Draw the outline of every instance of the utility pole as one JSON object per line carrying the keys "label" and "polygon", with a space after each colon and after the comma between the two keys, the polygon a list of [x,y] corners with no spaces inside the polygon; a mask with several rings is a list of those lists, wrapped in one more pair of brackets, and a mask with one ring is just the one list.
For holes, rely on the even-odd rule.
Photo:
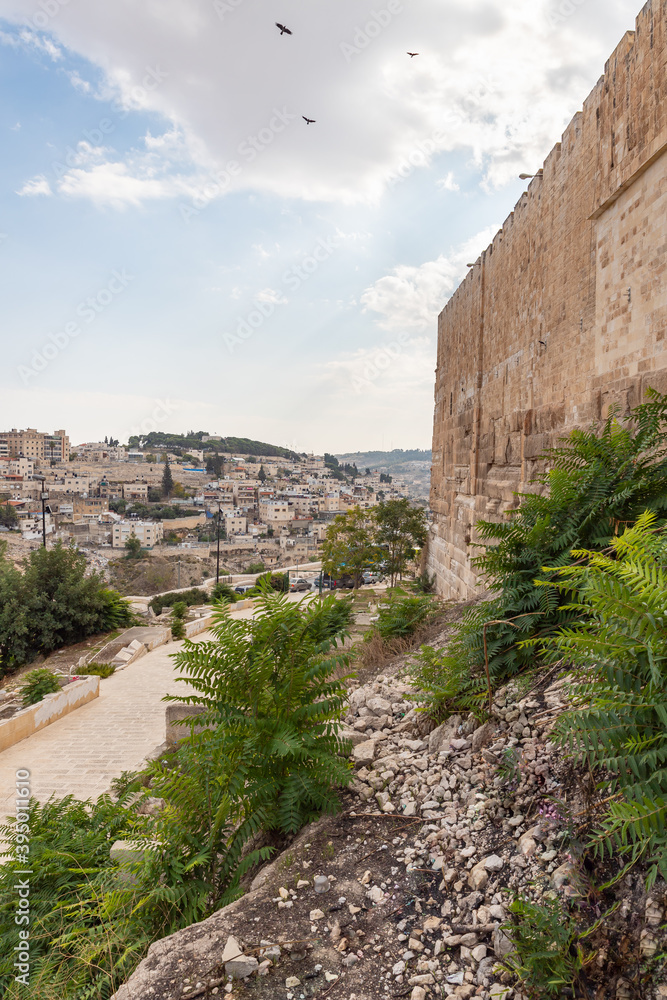
{"label": "utility pole", "polygon": [[220,502],[218,502],[217,529],[217,549],[216,572],[216,585],[219,584],[220,570],[220,530],[221,508]]}
{"label": "utility pole", "polygon": [[42,530],[43,546],[46,550],[46,538],[45,507],[45,503],[49,498],[48,492],[41,492],[42,516]]}

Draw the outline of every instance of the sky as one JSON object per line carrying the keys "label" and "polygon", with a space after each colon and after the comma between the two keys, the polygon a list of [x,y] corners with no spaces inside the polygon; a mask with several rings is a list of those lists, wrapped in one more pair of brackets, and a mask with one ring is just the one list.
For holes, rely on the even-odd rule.
{"label": "sky", "polygon": [[536,171],[601,74],[605,62],[640,9],[636,0],[276,0],[33,0],[0,0],[0,428],[67,429],[73,444],[158,430],[245,436],[308,452],[430,447],[438,313],[511,211],[525,186],[517,175]]}

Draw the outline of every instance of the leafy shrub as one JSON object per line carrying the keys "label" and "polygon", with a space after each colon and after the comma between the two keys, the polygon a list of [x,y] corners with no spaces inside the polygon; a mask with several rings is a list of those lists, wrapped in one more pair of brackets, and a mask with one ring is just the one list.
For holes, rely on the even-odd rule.
{"label": "leafy shrub", "polygon": [[24,560],[23,573],[4,557],[5,546],[0,542],[0,668],[12,668],[31,661],[38,653],[47,654],[66,645],[77,643],[97,633],[134,624],[135,618],[127,601],[108,588],[101,577],[95,573],[88,575],[85,556],[73,548],[66,548],[59,543],[49,550],[41,547]]}
{"label": "leafy shrub", "polygon": [[247,567],[246,573],[250,574],[254,574],[261,573],[266,569],[264,563],[260,562],[252,563]]}
{"label": "leafy shrub", "polygon": [[394,597],[387,603],[378,605],[378,616],[374,628],[383,640],[408,638],[414,634],[421,625],[425,624],[433,612],[433,603],[428,597]]}
{"label": "leafy shrub", "polygon": [[194,644],[187,641],[175,660],[183,679],[197,694],[166,698],[204,707],[196,721],[214,726],[221,741],[221,760],[227,761],[231,783],[243,788],[246,799],[266,807],[269,826],[284,832],[293,832],[323,812],[333,812],[339,807],[335,789],[350,782],[349,764],[341,756],[343,745],[338,733],[346,702],[345,681],[332,679],[335,672],[349,663],[349,657],[335,646],[344,633],[334,596],[321,602],[292,604],[285,595],[261,593],[254,619],[232,619],[224,608],[214,614],[213,641]]}
{"label": "leafy shrub", "polygon": [[193,606],[207,604],[209,600],[208,594],[202,589],[196,587],[186,591],[168,593],[154,597],[150,602],[150,606],[157,616],[167,607],[173,607],[175,603],[183,601],[188,606]]}
{"label": "leafy shrub", "polygon": [[138,619],[132,610],[130,601],[120,595],[117,591],[110,589],[103,589],[100,594],[102,605],[102,631],[112,631],[116,629],[127,628],[137,623]]}
{"label": "leafy shrub", "polygon": [[271,589],[278,592],[289,592],[289,573],[274,573],[268,572],[258,578],[256,582],[260,587],[265,581]]}
{"label": "leafy shrub", "polygon": [[575,708],[559,719],[554,737],[582,758],[588,767],[603,775],[604,796],[613,796],[591,846],[601,858],[617,851],[633,863],[641,856],[651,862],[650,882],[660,873],[667,878],[667,529],[658,526],[655,513],[645,512],[633,527],[612,540],[609,554],[577,549],[571,554],[583,564],[560,569],[550,584],[572,599],[568,608],[578,621],[561,629],[553,644],[557,655],[565,656],[578,673],[574,692]]}
{"label": "leafy shrub", "polygon": [[170,625],[172,640],[177,641],[185,639],[186,635],[185,624],[181,618],[176,617],[171,620]]}
{"label": "leafy shrub", "polygon": [[635,408],[621,425],[612,413],[599,432],[574,430],[559,448],[549,450],[544,456],[553,467],[535,480],[539,492],[520,495],[520,508],[504,523],[479,521],[477,527],[486,549],[473,563],[498,597],[466,611],[446,650],[439,655],[439,671],[431,657],[425,673],[415,677],[424,702],[433,715],[441,714],[456,704],[465,708],[478,708],[486,690],[484,671],[484,625],[491,622],[487,630],[489,668],[493,684],[500,684],[527,666],[540,665],[544,641],[576,619],[577,613],[567,606],[555,585],[535,586],[543,566],[562,567],[570,564],[572,549],[602,550],[610,544],[620,524],[633,522],[644,509],[667,510],[667,398],[649,390],[649,401]]}
{"label": "leafy shrub", "polygon": [[223,601],[227,603],[234,603],[238,600],[238,596],[230,585],[223,583],[217,583],[212,590],[210,600],[214,602],[219,601]]}
{"label": "leafy shrub", "polygon": [[115,667],[111,664],[107,664],[92,662],[85,666],[82,671],[85,675],[90,675],[99,676],[102,678],[106,678],[112,675],[115,671]]}
{"label": "leafy shrub", "polygon": [[583,964],[583,953],[576,924],[560,900],[545,898],[543,903],[534,903],[525,899],[518,898],[508,907],[513,919],[501,928],[514,944],[515,950],[503,960],[506,967],[518,977],[523,987],[530,991],[528,995],[536,1000],[562,997],[564,988],[574,989]]}
{"label": "leafy shrub", "polygon": [[174,619],[179,619],[183,620],[187,612],[188,606],[185,601],[178,601],[173,604],[172,610],[172,614]]}
{"label": "leafy shrub", "polygon": [[429,573],[425,572],[418,576],[417,576],[413,584],[413,588],[416,593],[427,595],[435,593],[436,579],[435,575],[429,577]]}
{"label": "leafy shrub", "polygon": [[[46,1000],[109,998],[143,956],[150,942],[150,928],[131,915],[131,903],[110,912],[103,897],[112,895],[114,868],[108,854],[113,841],[128,834],[133,824],[132,814],[122,803],[103,796],[92,805],[69,798],[40,805],[33,800],[30,809],[30,977],[30,996]],[[17,871],[23,867],[16,850],[20,834],[14,822],[0,828],[7,852],[0,867],[0,994],[8,1000],[17,1000],[29,994],[15,979],[14,949],[18,941],[18,928],[15,923]]]}
{"label": "leafy shrub", "polygon": [[52,672],[45,668],[41,668],[30,671],[26,676],[26,682],[22,689],[22,702],[24,707],[30,706],[39,702],[48,694],[60,691],[60,685],[58,680]]}
{"label": "leafy shrub", "polygon": [[[155,818],[137,815],[136,783],[127,783],[117,802],[104,795],[95,802],[78,802],[70,797],[41,805],[32,800],[30,811],[30,954],[30,996],[46,1000],[108,1000],[145,954],[151,942],[207,916],[240,895],[239,880],[246,870],[269,855],[268,848],[252,851],[242,858],[242,849],[261,827],[264,813],[249,814],[238,788],[230,790],[214,734],[205,734],[181,746],[168,773],[157,761],[153,766],[153,793],[167,799],[167,808]],[[21,863],[15,860],[19,831],[13,823],[0,828],[0,835],[8,844],[8,854],[0,868],[0,993],[8,1000],[21,1000],[29,994],[15,982],[14,948],[18,941],[15,918],[17,899],[15,887]],[[122,869],[108,855],[115,839],[129,840],[145,850],[141,860]]]}

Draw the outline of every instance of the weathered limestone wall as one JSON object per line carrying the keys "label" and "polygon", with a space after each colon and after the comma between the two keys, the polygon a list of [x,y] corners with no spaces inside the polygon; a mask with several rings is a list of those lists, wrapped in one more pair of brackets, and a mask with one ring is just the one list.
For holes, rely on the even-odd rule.
{"label": "weathered limestone wall", "polygon": [[605,73],[546,160],[491,245],[483,253],[439,317],[431,500],[434,522],[428,557],[428,570],[436,575],[441,595],[470,598],[481,589],[470,564],[477,518],[499,519],[517,503],[513,491],[525,489],[538,470],[538,454],[570,429],[603,419],[614,402],[626,410],[640,401],[648,385],[667,392],[667,42],[667,0],[646,3],[633,31],[626,34],[605,67]]}

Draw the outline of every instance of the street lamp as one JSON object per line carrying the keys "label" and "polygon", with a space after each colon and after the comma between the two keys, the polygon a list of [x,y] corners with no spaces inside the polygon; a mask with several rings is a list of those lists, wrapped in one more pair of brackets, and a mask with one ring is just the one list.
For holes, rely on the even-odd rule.
{"label": "street lamp", "polygon": [[543,170],[541,167],[535,174],[523,173],[519,174],[519,179],[524,180],[531,179],[535,177],[543,177]]}
{"label": "street lamp", "polygon": [[219,584],[220,568],[220,527],[221,509],[221,505],[218,501],[217,533],[217,550],[216,573],[216,585]]}
{"label": "street lamp", "polygon": [[49,493],[45,489],[45,485],[46,477],[39,477],[33,477],[41,482],[41,494],[42,516],[42,532],[43,546],[46,550],[46,527],[45,518],[46,510],[45,506],[46,502],[49,498]]}

